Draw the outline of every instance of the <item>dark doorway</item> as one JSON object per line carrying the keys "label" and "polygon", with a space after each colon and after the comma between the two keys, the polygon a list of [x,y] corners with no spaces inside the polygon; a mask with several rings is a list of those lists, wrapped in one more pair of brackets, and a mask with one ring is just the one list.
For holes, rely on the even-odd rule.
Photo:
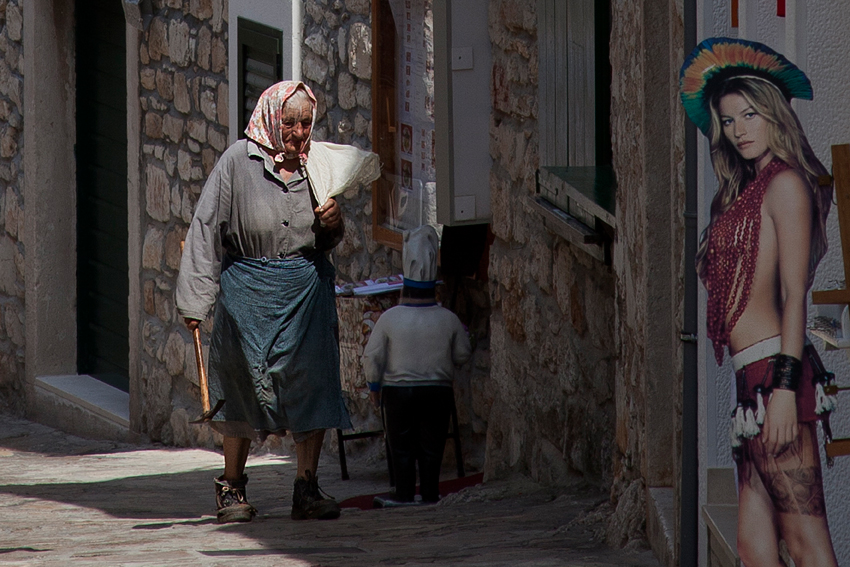
{"label": "dark doorway", "polygon": [[78,373],[90,375],[125,391],[129,390],[128,246],[126,92],[126,53],[125,22],[121,3],[115,0],[76,0],[76,90],[77,228],[77,285]]}

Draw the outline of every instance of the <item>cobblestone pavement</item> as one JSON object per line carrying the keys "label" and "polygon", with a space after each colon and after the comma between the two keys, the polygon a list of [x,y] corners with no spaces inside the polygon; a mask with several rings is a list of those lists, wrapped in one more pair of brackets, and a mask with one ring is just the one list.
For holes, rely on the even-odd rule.
{"label": "cobblestone pavement", "polygon": [[[365,511],[345,508],[339,521],[291,521],[289,515],[295,460],[277,455],[250,456],[248,495],[261,514],[250,524],[217,525],[214,514],[213,476],[220,474],[223,458],[213,451],[128,445],[77,438],[27,421],[0,415],[0,564],[11,566],[68,565],[235,566],[413,566],[428,565],[569,567],[658,566],[650,550],[610,550],[600,540],[604,529],[593,509],[605,496],[582,493],[557,493],[522,478],[486,483],[449,496],[436,506]],[[335,459],[327,458],[319,468],[322,487],[339,500],[386,490],[386,473],[381,464],[350,462],[351,481],[341,481]]]}

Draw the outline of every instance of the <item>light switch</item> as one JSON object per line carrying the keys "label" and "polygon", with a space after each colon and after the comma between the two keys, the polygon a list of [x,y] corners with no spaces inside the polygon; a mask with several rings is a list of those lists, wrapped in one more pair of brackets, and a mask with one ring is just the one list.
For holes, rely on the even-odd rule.
{"label": "light switch", "polygon": [[473,69],[473,47],[459,47],[457,48],[452,48],[452,71]]}
{"label": "light switch", "polygon": [[475,195],[471,196],[459,196],[455,197],[455,202],[454,219],[457,221],[475,220]]}

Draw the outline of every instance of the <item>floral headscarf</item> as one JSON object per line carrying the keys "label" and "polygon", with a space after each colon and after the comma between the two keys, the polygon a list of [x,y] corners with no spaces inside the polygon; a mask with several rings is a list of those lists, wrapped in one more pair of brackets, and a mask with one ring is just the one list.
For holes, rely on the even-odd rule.
{"label": "floral headscarf", "polygon": [[[259,144],[276,152],[273,156],[275,162],[282,162],[285,158],[285,151],[280,129],[285,102],[299,89],[304,90],[310,99],[312,106],[312,124],[315,126],[317,102],[315,96],[307,85],[300,81],[283,81],[273,85],[264,91],[260,97],[245,130],[247,137]],[[306,164],[312,130],[311,134],[305,142],[302,152],[299,157],[302,164]]]}

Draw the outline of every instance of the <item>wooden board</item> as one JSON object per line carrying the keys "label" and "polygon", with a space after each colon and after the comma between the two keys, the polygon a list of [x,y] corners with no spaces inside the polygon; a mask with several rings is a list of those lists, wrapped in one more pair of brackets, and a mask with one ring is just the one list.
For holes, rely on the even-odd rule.
{"label": "wooden board", "polygon": [[828,457],[833,458],[839,456],[845,456],[850,454],[850,438],[844,438],[842,439],[836,439],[832,442],[826,444],[826,453]]}
{"label": "wooden board", "polygon": [[[845,282],[845,288],[850,282],[850,144],[832,145],[833,173],[835,188],[835,197],[837,204],[844,266]],[[812,299],[814,304],[850,304],[850,289],[842,290],[812,291]]]}

